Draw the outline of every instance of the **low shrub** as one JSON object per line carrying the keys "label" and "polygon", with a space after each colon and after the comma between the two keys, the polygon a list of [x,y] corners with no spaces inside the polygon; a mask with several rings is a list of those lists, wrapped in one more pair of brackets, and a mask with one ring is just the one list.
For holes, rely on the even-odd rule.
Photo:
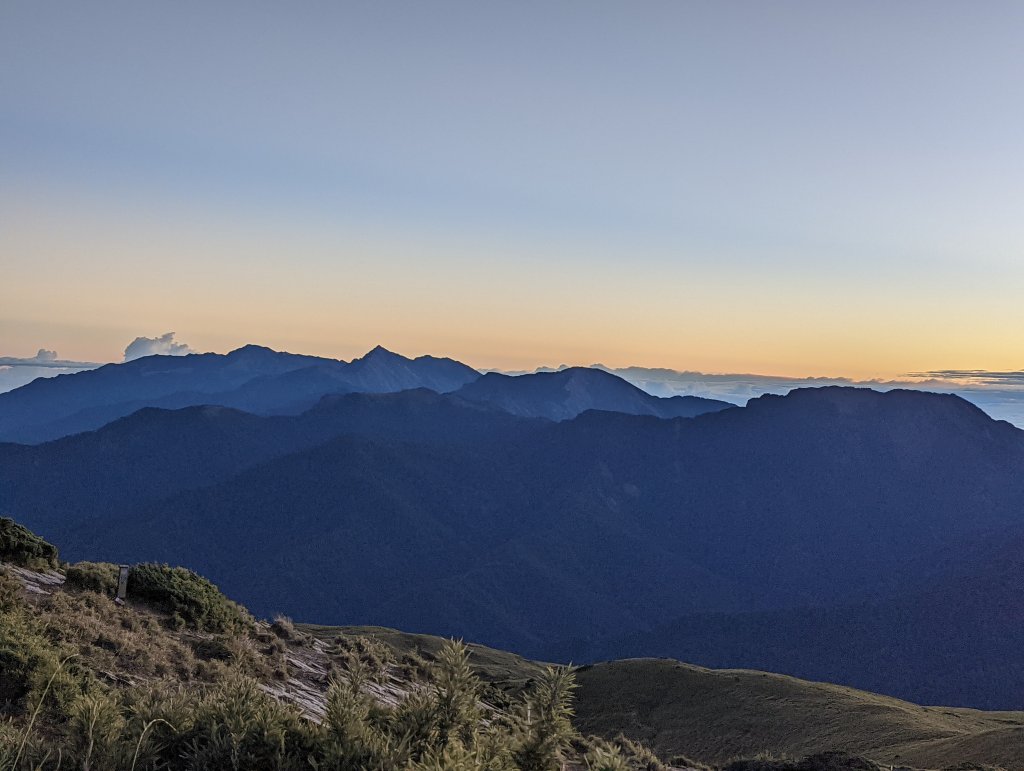
{"label": "low shrub", "polygon": [[54,569],[58,566],[58,552],[57,548],[36,535],[28,529],[7,517],[0,517],[0,560],[24,567],[37,570]]}
{"label": "low shrub", "polygon": [[234,657],[234,651],[229,641],[234,638],[226,637],[213,637],[188,640],[189,644],[197,657],[202,660],[232,661]]}
{"label": "low shrub", "polygon": [[841,752],[831,751],[808,756],[800,760],[778,759],[764,753],[753,758],[735,760],[725,766],[723,771],[880,771],[880,767],[867,759]]}
{"label": "low shrub", "polygon": [[92,591],[111,596],[116,594],[119,571],[118,565],[110,563],[80,562],[69,566],[66,570],[66,581],[65,586],[69,588]]}
{"label": "low shrub", "polygon": [[134,566],[129,573],[128,586],[128,598],[134,601],[140,601],[180,619],[185,624],[201,630],[218,633],[238,630],[248,627],[252,621],[241,607],[224,596],[216,586],[206,579],[184,568],[157,564],[147,563]]}
{"label": "low shrub", "polygon": [[274,618],[273,622],[270,626],[271,631],[280,638],[284,640],[293,640],[297,638],[299,634],[290,618],[282,615],[279,615]]}

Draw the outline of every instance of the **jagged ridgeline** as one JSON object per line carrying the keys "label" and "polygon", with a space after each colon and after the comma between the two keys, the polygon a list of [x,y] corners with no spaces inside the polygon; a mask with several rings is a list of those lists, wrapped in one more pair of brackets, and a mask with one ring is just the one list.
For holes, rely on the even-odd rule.
{"label": "jagged ridgeline", "polygon": [[[97,771],[122,769],[464,769],[504,771],[584,768],[599,771],[669,768],[647,748],[620,735],[611,739],[581,735],[574,726],[575,673],[570,667],[546,666],[491,649],[382,630],[347,630],[325,627],[298,627],[286,618],[258,621],[204,578],[182,568],[147,563],[130,568],[125,601],[115,597],[119,568],[107,563],[60,564],[57,549],[8,518],[1,518],[0,537],[0,771],[76,768]],[[771,768],[845,767],[862,761],[828,754],[796,764],[772,761]],[[679,755],[673,762],[682,767],[706,768]]]}

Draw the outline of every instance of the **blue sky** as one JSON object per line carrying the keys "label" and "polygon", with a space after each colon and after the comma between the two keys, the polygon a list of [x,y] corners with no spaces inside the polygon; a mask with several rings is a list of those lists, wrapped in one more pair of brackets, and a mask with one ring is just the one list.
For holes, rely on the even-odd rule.
{"label": "blue sky", "polygon": [[556,361],[802,376],[897,377],[914,370],[1019,368],[1024,286],[1024,103],[1018,96],[1024,72],[1024,6],[1017,3],[870,2],[430,3],[61,3],[8,1],[0,12],[0,354],[30,358],[40,348],[87,361],[117,360],[127,341],[172,330],[199,350],[226,350],[248,342],[348,359],[379,343],[409,353],[441,352],[483,367],[526,368]]}

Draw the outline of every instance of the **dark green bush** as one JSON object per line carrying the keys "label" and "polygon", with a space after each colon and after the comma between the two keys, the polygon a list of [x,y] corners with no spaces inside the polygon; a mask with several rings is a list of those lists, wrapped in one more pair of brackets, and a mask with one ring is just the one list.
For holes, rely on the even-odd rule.
{"label": "dark green bush", "polygon": [[0,517],[0,560],[31,569],[55,569],[58,565],[58,551],[56,547],[39,537],[23,526],[6,517]]}
{"label": "dark green bush", "polygon": [[80,562],[68,567],[66,571],[66,587],[71,588],[92,591],[112,596],[116,594],[119,570],[117,565],[110,563]]}
{"label": "dark green bush", "polygon": [[194,640],[189,640],[189,644],[198,658],[205,660],[231,661],[233,657],[233,651],[228,642],[228,640],[222,637],[214,637],[212,638],[202,638]]}
{"label": "dark green bush", "polygon": [[148,563],[134,566],[129,573],[127,594],[130,600],[144,602],[159,610],[179,617],[186,624],[198,629],[213,632],[224,632],[240,629],[249,625],[249,617],[241,607],[224,596],[212,582],[184,568]]}

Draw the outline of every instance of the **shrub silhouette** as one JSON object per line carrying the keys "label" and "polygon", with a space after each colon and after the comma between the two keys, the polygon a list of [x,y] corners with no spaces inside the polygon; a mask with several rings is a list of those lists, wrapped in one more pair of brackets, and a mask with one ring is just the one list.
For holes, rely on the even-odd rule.
{"label": "shrub silhouette", "polygon": [[186,624],[201,630],[213,632],[223,632],[246,627],[250,622],[248,615],[241,607],[224,596],[215,585],[206,579],[184,568],[150,563],[133,566],[129,574],[127,592],[130,600],[143,602],[172,616],[177,616]]}

